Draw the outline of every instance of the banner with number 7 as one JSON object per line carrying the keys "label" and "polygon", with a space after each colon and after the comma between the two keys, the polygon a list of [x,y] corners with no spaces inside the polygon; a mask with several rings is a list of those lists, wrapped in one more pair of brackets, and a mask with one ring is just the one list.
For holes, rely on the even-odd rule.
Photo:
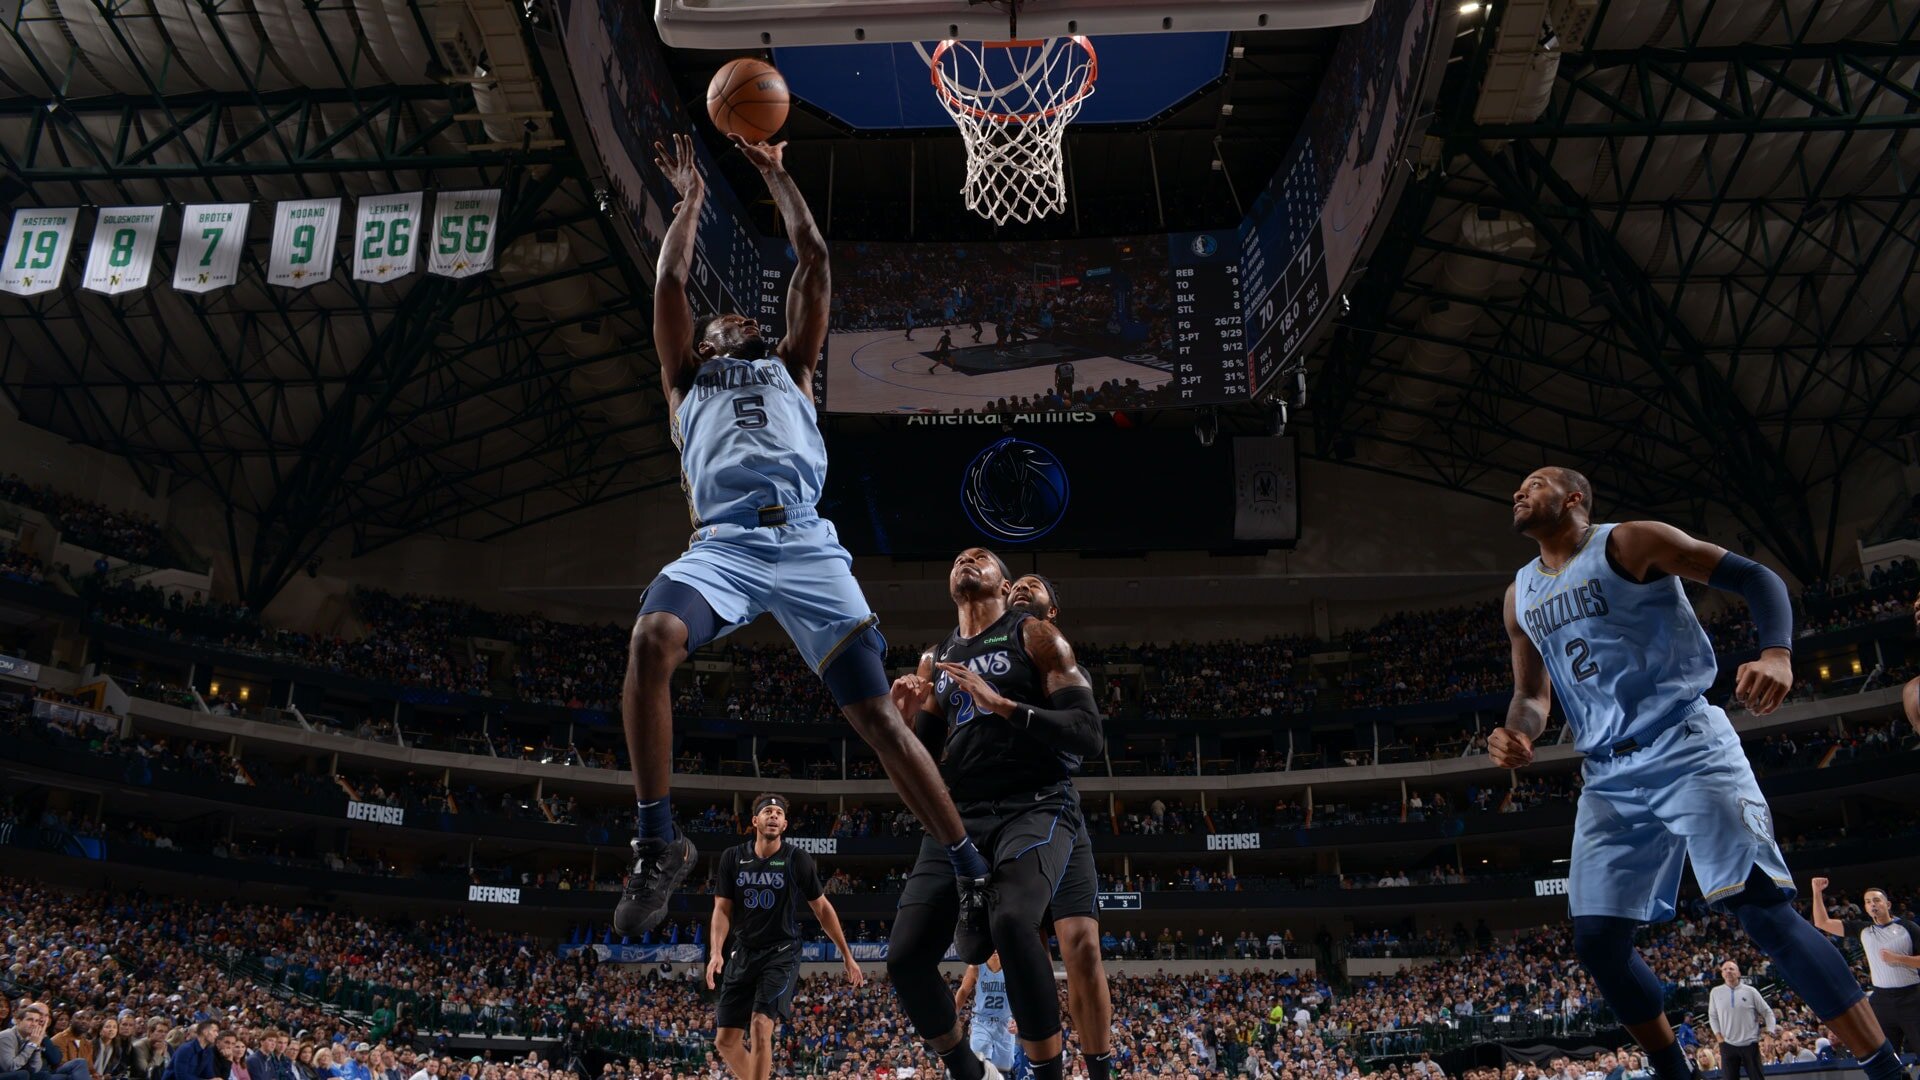
{"label": "banner with number 7", "polygon": [[16,211],[0,268],[0,290],[23,296],[33,295],[55,289],[59,285],[71,246],[78,209],[70,208],[22,208]]}
{"label": "banner with number 7", "polygon": [[308,288],[331,278],[342,199],[336,198],[286,201],[277,203],[268,271],[268,283],[291,288]]}
{"label": "banner with number 7", "polygon": [[435,219],[427,272],[435,275],[458,278],[489,271],[494,265],[494,241],[501,193],[497,190],[441,191],[435,198]]}
{"label": "banner with number 7", "polygon": [[237,280],[239,261],[245,243],[250,211],[249,203],[186,205],[183,210],[180,238],[176,252],[173,286],[179,292],[204,293],[233,286]]}

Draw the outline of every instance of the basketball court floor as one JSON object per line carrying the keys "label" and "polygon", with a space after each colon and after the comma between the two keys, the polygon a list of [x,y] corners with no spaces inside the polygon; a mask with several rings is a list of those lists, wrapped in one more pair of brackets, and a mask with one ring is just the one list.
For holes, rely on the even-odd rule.
{"label": "basketball court floor", "polygon": [[1044,396],[1055,390],[1054,366],[1063,361],[1073,363],[1075,390],[1098,386],[1110,380],[1134,380],[1150,391],[1166,384],[1170,371],[1145,363],[1094,353],[1070,343],[1031,341],[995,346],[999,328],[987,321],[980,344],[973,343],[971,323],[953,327],[953,366],[935,365],[931,356],[944,328],[938,325],[915,328],[912,340],[906,340],[903,329],[834,333],[828,340],[826,407],[829,412],[864,413],[888,412],[907,413],[986,411],[989,402],[1003,398]]}

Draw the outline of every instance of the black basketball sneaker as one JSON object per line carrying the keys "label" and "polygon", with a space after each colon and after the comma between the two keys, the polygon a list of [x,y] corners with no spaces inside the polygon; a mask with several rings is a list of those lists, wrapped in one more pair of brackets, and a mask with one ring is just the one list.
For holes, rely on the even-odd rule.
{"label": "black basketball sneaker", "polygon": [[670,841],[652,839],[632,841],[635,863],[624,887],[613,917],[614,931],[630,938],[637,938],[654,928],[664,917],[672,894],[685,881],[696,859],[697,851],[686,835],[677,835]]}

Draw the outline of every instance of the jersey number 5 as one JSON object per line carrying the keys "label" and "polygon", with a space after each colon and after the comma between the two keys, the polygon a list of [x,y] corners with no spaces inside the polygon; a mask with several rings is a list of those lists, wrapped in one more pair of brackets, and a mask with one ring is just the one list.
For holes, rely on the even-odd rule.
{"label": "jersey number 5", "polygon": [[1577,681],[1584,681],[1598,674],[1598,666],[1589,660],[1590,646],[1584,638],[1575,638],[1566,643],[1565,652],[1571,661],[1571,670]]}
{"label": "jersey number 5", "polygon": [[736,415],[736,426],[745,429],[757,429],[767,427],[768,419],[762,396],[757,395],[745,395],[733,399],[733,408]]}

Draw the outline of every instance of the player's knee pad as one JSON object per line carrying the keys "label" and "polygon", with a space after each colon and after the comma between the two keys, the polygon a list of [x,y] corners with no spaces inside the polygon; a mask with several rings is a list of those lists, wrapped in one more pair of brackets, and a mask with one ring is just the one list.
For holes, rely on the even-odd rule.
{"label": "player's knee pad", "polygon": [[876,627],[869,625],[859,631],[824,668],[820,674],[838,706],[842,707],[888,694],[891,685],[887,677],[884,660],[886,643]]}
{"label": "player's knee pad", "polygon": [[1846,1011],[1865,996],[1844,959],[1834,945],[1795,911],[1786,894],[1756,867],[1743,892],[1726,900],[1724,906],[1733,913],[1756,944],[1766,953],[1783,978],[1821,1020],[1828,1020]]}
{"label": "player's knee pad", "polygon": [[[662,575],[656,577],[643,593],[640,614],[642,622],[649,614],[662,613],[676,617],[685,625],[687,633],[685,648],[689,653],[713,641],[723,628],[722,620],[703,595],[691,586]],[[637,633],[635,647],[641,645]]]}
{"label": "player's knee pad", "polygon": [[1633,934],[1637,924],[1634,920],[1607,916],[1574,916],[1573,921],[1573,941],[1576,954],[1623,1025],[1635,1025],[1652,1020],[1663,1012],[1664,993],[1659,982],[1634,947]]}

